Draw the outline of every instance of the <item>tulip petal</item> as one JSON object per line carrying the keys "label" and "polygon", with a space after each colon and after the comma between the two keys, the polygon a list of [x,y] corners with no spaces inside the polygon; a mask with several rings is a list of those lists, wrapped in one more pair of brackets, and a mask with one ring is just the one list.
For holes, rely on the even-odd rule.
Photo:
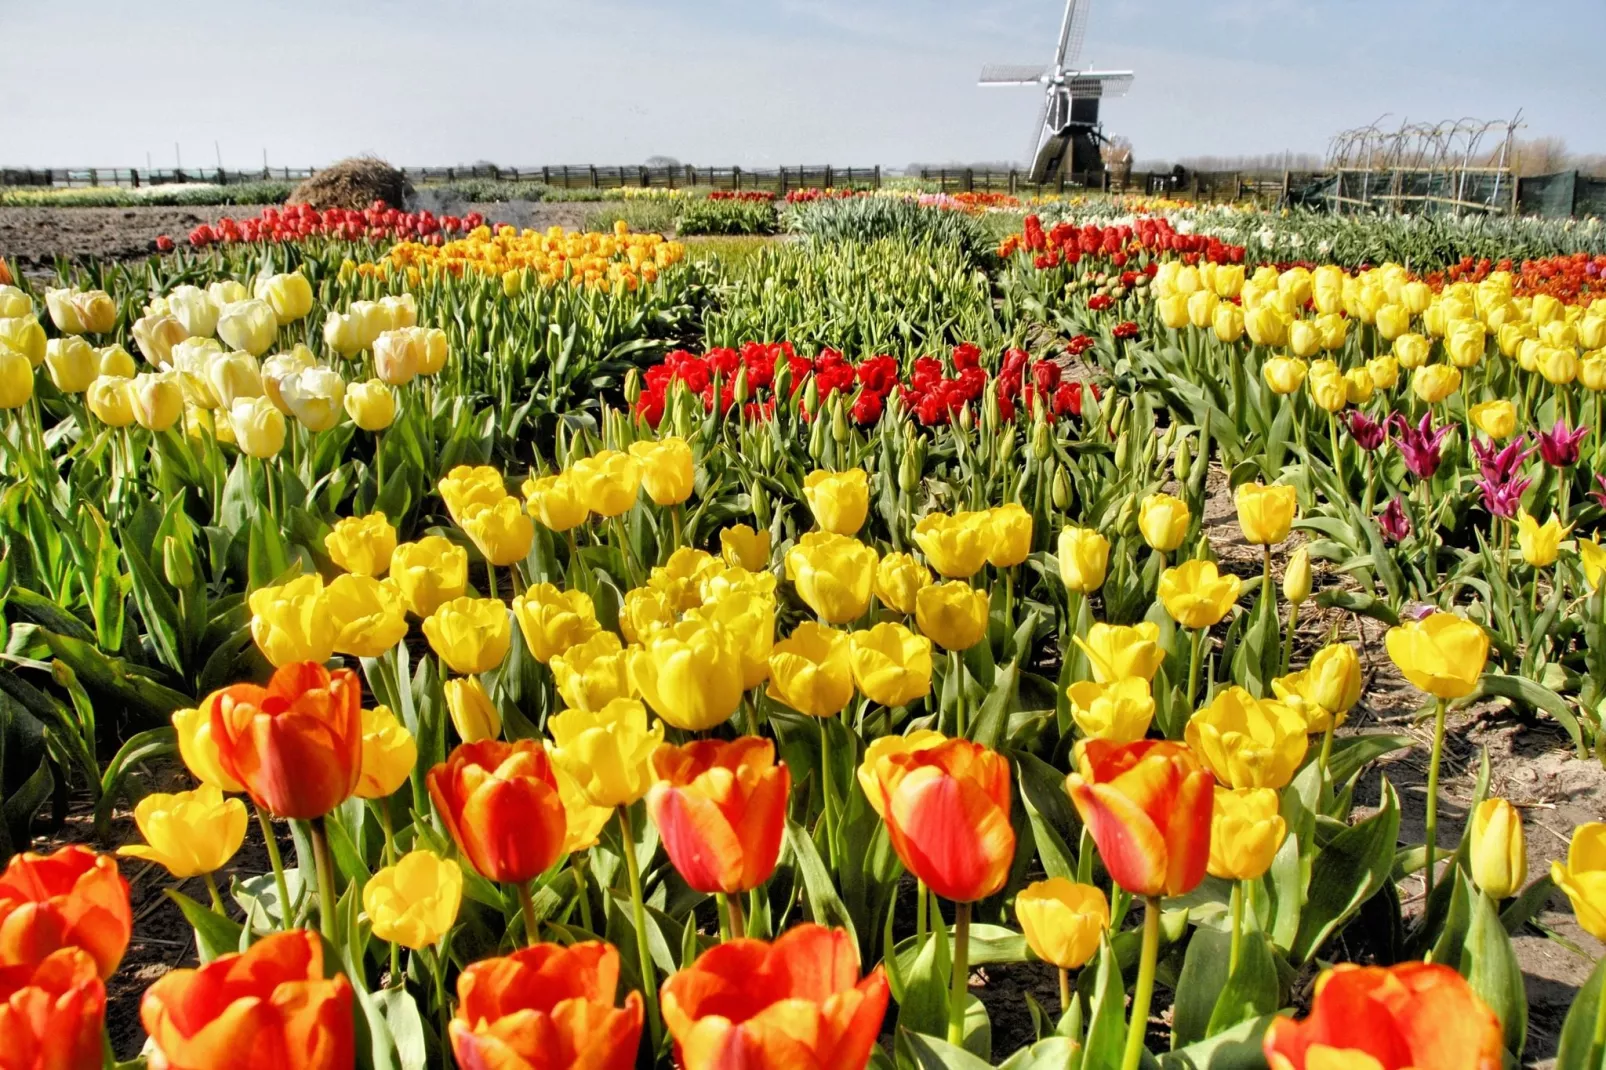
{"label": "tulip petal", "polygon": [[[1165,888],[1169,868],[1168,853],[1164,837],[1145,812],[1121,791],[1104,784],[1089,784],[1075,773],[1067,778],[1067,790],[1096,844],[1101,858],[1114,880],[1127,891],[1141,895],[1160,895]],[[1206,835],[1205,848],[1208,853],[1208,839]]]}
{"label": "tulip petal", "polygon": [[951,777],[938,768],[923,765],[900,777],[892,787],[886,823],[895,849],[908,866],[942,898],[969,903],[995,893],[1004,884],[1014,853],[1015,837],[1007,815],[976,783]]}

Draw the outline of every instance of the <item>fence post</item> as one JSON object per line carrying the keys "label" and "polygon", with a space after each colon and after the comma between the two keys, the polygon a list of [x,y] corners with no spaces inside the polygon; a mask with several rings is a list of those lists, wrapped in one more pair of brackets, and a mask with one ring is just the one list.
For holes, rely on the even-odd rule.
{"label": "fence post", "polygon": [[879,190],[881,186],[881,169],[879,164],[874,165],[873,175],[874,188]]}

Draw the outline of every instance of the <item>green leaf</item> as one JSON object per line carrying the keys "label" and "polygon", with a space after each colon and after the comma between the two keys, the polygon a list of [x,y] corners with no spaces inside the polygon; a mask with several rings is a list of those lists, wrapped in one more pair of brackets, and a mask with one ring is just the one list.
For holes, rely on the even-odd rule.
{"label": "green leaf", "polygon": [[1261,932],[1251,929],[1242,932],[1239,966],[1232,973],[1214,1007],[1206,1033],[1211,1036],[1221,1033],[1243,1021],[1274,1012],[1279,1006],[1280,989],[1277,966],[1270,944]]}
{"label": "green leaf", "polygon": [[1550,876],[1546,874],[1537,879],[1507,904],[1501,912],[1501,921],[1507,932],[1513,936],[1536,915],[1538,911],[1544,908],[1556,888]]}
{"label": "green leaf", "polygon": [[1000,1070],[1076,1070],[1081,1064],[1081,1051],[1078,1042],[1063,1036],[1055,1036],[1040,1040],[1030,1046],[1019,1050],[1001,1064]]}
{"label": "green leaf", "polygon": [[1295,964],[1309,962],[1333,933],[1359,910],[1360,906],[1383,886],[1392,869],[1400,819],[1397,793],[1385,777],[1382,805],[1376,814],[1332,838],[1314,858],[1308,889],[1308,895],[1290,957]]}
{"label": "green leaf", "polygon": [[1120,1067],[1127,1027],[1125,1008],[1126,994],[1114,951],[1106,935],[1099,958],[1093,987],[1083,1065],[1090,1068]]}
{"label": "green leaf", "polygon": [[932,931],[923,939],[913,962],[905,969],[900,969],[903,981],[903,998],[899,1001],[898,1026],[903,1031],[933,1035],[946,1032],[951,966],[944,942]]}
{"label": "green leaf", "polygon": [[786,840],[797,860],[804,880],[806,895],[812,920],[819,924],[845,928],[856,943],[858,938],[851,916],[836,890],[829,871],[820,857],[813,842],[801,825],[788,817]]}
{"label": "green leaf", "polygon": [[1600,1063],[1591,1059],[1594,1033],[1600,1006],[1601,990],[1606,984],[1606,956],[1596,964],[1585,984],[1576,994],[1561,1030],[1554,1070],[1600,1070]]}
{"label": "green leaf", "polygon": [[1198,928],[1189,941],[1177,983],[1173,1012],[1172,1048],[1184,1047],[1207,1036],[1213,1013],[1227,985],[1229,956],[1231,939],[1229,933],[1207,928]]}
{"label": "green leaf", "polygon": [[900,1024],[899,1042],[911,1055],[918,1070],[990,1070],[990,1064],[962,1048],[956,1047],[934,1036],[912,1031]]}
{"label": "green leaf", "polygon": [[1320,592],[1316,597],[1317,603],[1323,607],[1343,610],[1372,618],[1390,627],[1397,626],[1399,622],[1398,614],[1384,601],[1364,592],[1338,589],[1331,589]]}
{"label": "green leaf", "polygon": [[[1267,1065],[1260,1040],[1272,1020],[1271,1015],[1243,1023],[1232,1029],[1180,1050],[1162,1054],[1157,1060],[1161,1070],[1266,1070]],[[1092,1068],[1092,1063],[1084,1062],[1085,1067]]]}
{"label": "green leaf", "polygon": [[404,987],[382,989],[373,997],[383,1014],[395,1044],[395,1049],[401,1070],[424,1070],[428,1065],[428,1053],[424,1023],[415,999]]}
{"label": "green leaf", "polygon": [[203,964],[212,961],[221,955],[235,952],[240,948],[243,926],[219,915],[209,908],[173,889],[164,889],[164,894],[177,905],[195,932],[198,956]]}
{"label": "green leaf", "polygon": [[1472,698],[1492,695],[1509,699],[1524,706],[1544,712],[1557,721],[1567,731],[1579,758],[1587,758],[1589,754],[1580,724],[1565,699],[1553,690],[1532,679],[1487,671],[1481,679],[1479,689]]}
{"label": "green leaf", "polygon": [[1411,747],[1416,741],[1407,735],[1371,733],[1336,738],[1329,759],[1329,773],[1333,783],[1342,785],[1372,761],[1384,755]]}
{"label": "green leaf", "polygon": [[1522,975],[1510,939],[1494,907],[1486,896],[1469,891],[1470,915],[1466,941],[1462,947],[1459,971],[1501,1020],[1507,1049],[1520,1059],[1526,1039],[1528,1008]]}

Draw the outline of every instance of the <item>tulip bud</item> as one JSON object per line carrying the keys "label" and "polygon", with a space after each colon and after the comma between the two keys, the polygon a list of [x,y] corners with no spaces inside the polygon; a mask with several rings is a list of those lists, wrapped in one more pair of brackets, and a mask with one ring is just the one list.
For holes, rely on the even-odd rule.
{"label": "tulip bud", "polygon": [[1118,435],[1114,455],[1116,469],[1126,469],[1130,455],[1130,436],[1124,431]]}
{"label": "tulip bud", "polygon": [[1189,439],[1184,437],[1177,447],[1173,464],[1175,477],[1179,483],[1187,484],[1192,470],[1191,461],[1191,453],[1189,445]]}
{"label": "tulip bud", "polygon": [[641,393],[641,380],[639,370],[633,367],[626,374],[624,385],[624,394],[628,405],[633,409],[636,405]]}
{"label": "tulip bud", "polygon": [[738,370],[733,389],[734,400],[738,406],[745,406],[750,397],[751,391],[746,366],[744,365]]}
{"label": "tulip bud", "polygon": [[899,475],[899,487],[906,494],[914,494],[920,488],[920,465],[913,450],[905,450],[900,462]]}
{"label": "tulip bud", "polygon": [[803,398],[804,408],[811,416],[817,414],[819,401],[818,382],[812,375],[805,386]]}
{"label": "tulip bud", "polygon": [[808,451],[811,459],[818,462],[823,452],[824,438],[824,421],[817,419],[812,424],[809,438]]}
{"label": "tulip bud", "polygon": [[839,445],[847,443],[849,431],[841,395],[839,394],[833,399],[832,410],[832,437]]}
{"label": "tulip bud", "polygon": [[1283,591],[1285,599],[1292,605],[1299,606],[1309,598],[1312,587],[1312,574],[1307,547],[1301,545],[1289,558],[1284,572]]}
{"label": "tulip bud", "polygon": [[1034,421],[1031,444],[1033,458],[1040,462],[1047,460],[1052,452],[1052,442],[1046,420],[1039,419]]}
{"label": "tulip bud", "polygon": [[1005,427],[999,438],[997,449],[999,459],[1007,465],[1013,457],[1016,444],[1016,426],[1012,423]]}
{"label": "tulip bud", "polygon": [[1052,484],[1052,500],[1056,509],[1063,511],[1069,509],[1072,501],[1072,488],[1064,468],[1056,468]]}
{"label": "tulip bud", "polygon": [[166,536],[163,542],[162,555],[164,575],[168,583],[175,589],[182,590],[189,588],[194,583],[194,566],[193,555],[188,543],[173,536]]}
{"label": "tulip bud", "polygon": [[1470,864],[1474,881],[1483,892],[1495,901],[1505,899],[1519,891],[1527,878],[1525,838],[1521,815],[1511,803],[1502,798],[1490,798],[1479,804],[1472,818]]}

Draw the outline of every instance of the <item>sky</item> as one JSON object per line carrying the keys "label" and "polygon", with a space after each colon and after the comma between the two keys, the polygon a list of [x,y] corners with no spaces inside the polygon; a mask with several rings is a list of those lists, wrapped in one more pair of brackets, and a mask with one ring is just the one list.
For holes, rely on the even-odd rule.
{"label": "sky", "polygon": [[[0,0],[0,25],[9,43],[0,56],[0,166],[127,167],[216,166],[320,166],[354,153],[373,153],[404,166],[440,166],[484,160],[507,166],[639,163],[656,154],[706,166],[872,165],[1024,159],[1041,96],[1034,88],[979,89],[975,79],[983,63],[1044,63],[1050,59],[1063,8],[1061,0],[381,0],[370,2],[137,0]],[[1104,104],[1105,131],[1129,137],[1139,160],[1325,151],[1333,133],[1371,123],[1524,115],[1523,137],[1560,136],[1574,153],[1606,153],[1606,79],[1600,75],[1600,43],[1606,40],[1605,0],[1186,0],[1093,0],[1083,63],[1137,72],[1130,95]]]}

